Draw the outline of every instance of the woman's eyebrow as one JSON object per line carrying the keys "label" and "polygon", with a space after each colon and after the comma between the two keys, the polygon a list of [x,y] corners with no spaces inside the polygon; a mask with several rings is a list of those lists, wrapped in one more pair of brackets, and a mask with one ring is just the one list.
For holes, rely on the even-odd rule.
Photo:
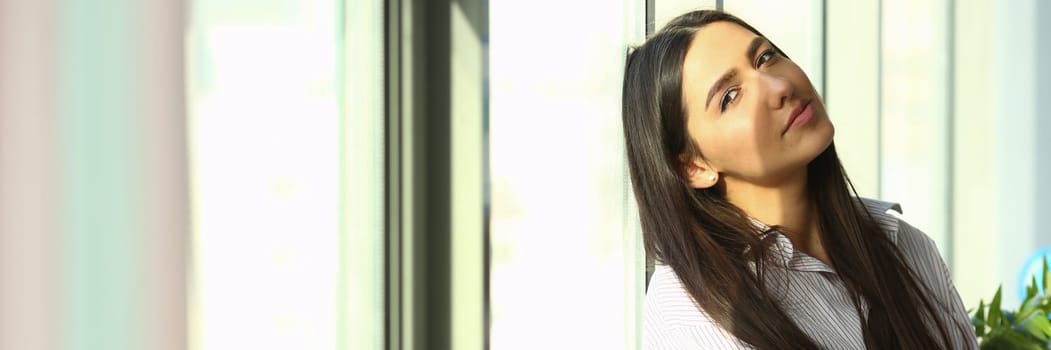
{"label": "woman's eyebrow", "polygon": [[[706,99],[705,110],[709,109],[710,102],[716,91],[720,90],[734,78],[737,73],[736,68],[731,68],[718,79],[710,88]],[[766,39],[757,35],[750,43],[746,51],[746,60],[750,62]]]}
{"label": "woman's eyebrow", "polygon": [[758,50],[762,45],[764,41],[766,41],[764,37],[758,36],[753,39],[750,43],[746,52],[746,58],[749,62],[754,58]]}
{"label": "woman's eyebrow", "polygon": [[710,102],[715,93],[720,90],[732,80],[736,76],[737,72],[737,68],[731,68],[725,73],[710,87],[707,97],[705,106],[705,110],[709,109]]}

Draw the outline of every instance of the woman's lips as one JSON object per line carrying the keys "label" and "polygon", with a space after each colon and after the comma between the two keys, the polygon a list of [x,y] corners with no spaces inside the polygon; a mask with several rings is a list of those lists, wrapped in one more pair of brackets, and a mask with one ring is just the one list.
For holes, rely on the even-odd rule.
{"label": "woman's lips", "polygon": [[813,108],[810,100],[803,100],[792,112],[789,119],[786,123],[786,127],[782,133],[782,135],[788,131],[806,124],[813,118]]}

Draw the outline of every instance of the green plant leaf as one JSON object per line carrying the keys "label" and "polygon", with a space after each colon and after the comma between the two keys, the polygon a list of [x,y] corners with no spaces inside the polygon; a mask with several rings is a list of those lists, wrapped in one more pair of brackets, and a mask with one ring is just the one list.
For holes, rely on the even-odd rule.
{"label": "green plant leaf", "polygon": [[[1017,312],[1002,309],[1002,298],[1003,294],[1002,285],[998,287],[994,296],[988,305],[981,299],[977,309],[968,310],[968,315],[973,310],[974,315],[970,318],[975,331],[975,335],[980,341],[980,349],[1030,349],[1051,350],[1051,315],[1051,291],[1040,292],[1037,287],[1037,276],[1032,276],[1030,285],[1026,289],[1026,298],[1022,302]],[[1051,277],[1051,270],[1040,277]],[[1045,261],[1045,271],[1048,265]]]}
{"label": "green plant leaf", "polygon": [[985,308],[984,301],[980,300],[979,306],[972,321],[975,328],[975,332],[977,337],[983,337],[985,334],[986,323],[985,320]]}
{"label": "green plant leaf", "polygon": [[1025,300],[1028,300],[1038,293],[1038,286],[1037,282],[1036,277],[1037,276],[1033,275],[1030,284],[1026,286],[1026,295]]}
{"label": "green plant leaf", "polygon": [[1029,296],[1024,300],[1023,300],[1017,315],[1016,319],[1021,320],[1026,318],[1032,313],[1036,311],[1042,311],[1041,307],[1044,302],[1046,298],[1042,295],[1033,294]]}
{"label": "green plant leaf", "polygon": [[1049,272],[1049,268],[1047,256],[1045,256],[1043,260],[1044,265],[1043,266],[1043,295],[1051,295],[1051,290],[1048,289],[1051,288],[1051,272]]}
{"label": "green plant leaf", "polygon": [[986,334],[985,329],[986,328],[984,322],[979,320],[973,319],[972,320],[972,324],[975,331],[975,337],[979,339],[983,338]]}
{"label": "green plant leaf", "polygon": [[1028,338],[1022,334],[1009,330],[1003,330],[994,334],[983,340],[980,349],[985,350],[1011,349],[1030,350],[1044,350],[1044,347],[1036,341]]}
{"label": "green plant leaf", "polygon": [[1051,322],[1048,321],[1046,314],[1041,311],[1037,311],[1021,322],[1020,322],[1022,326],[1030,335],[1043,342],[1047,342],[1050,337],[1051,339]]}
{"label": "green plant leaf", "polygon": [[1004,323],[1002,311],[1000,307],[1001,301],[1002,286],[999,286],[995,295],[993,299],[989,305],[987,320],[987,324],[994,328],[999,328]]}

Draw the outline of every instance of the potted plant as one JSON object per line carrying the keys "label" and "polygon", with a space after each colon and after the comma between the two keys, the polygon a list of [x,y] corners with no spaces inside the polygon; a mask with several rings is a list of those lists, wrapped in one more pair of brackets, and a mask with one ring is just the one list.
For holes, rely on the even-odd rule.
{"label": "potted plant", "polygon": [[991,302],[987,306],[982,300],[971,319],[981,349],[1021,349],[1044,350],[1051,349],[1051,290],[1051,275],[1049,271],[1048,262],[1045,257],[1043,264],[1042,279],[1039,285],[1035,274],[1026,289],[1026,296],[1017,312],[1003,311],[1000,305],[1002,288],[998,288]]}

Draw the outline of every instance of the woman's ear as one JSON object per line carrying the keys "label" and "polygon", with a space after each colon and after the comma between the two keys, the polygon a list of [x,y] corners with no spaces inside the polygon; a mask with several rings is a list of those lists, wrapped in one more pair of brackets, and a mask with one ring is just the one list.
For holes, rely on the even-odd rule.
{"label": "woman's ear", "polygon": [[696,158],[688,162],[683,162],[683,165],[686,179],[690,186],[695,189],[706,189],[716,185],[718,183],[719,177],[718,171],[704,161]]}

